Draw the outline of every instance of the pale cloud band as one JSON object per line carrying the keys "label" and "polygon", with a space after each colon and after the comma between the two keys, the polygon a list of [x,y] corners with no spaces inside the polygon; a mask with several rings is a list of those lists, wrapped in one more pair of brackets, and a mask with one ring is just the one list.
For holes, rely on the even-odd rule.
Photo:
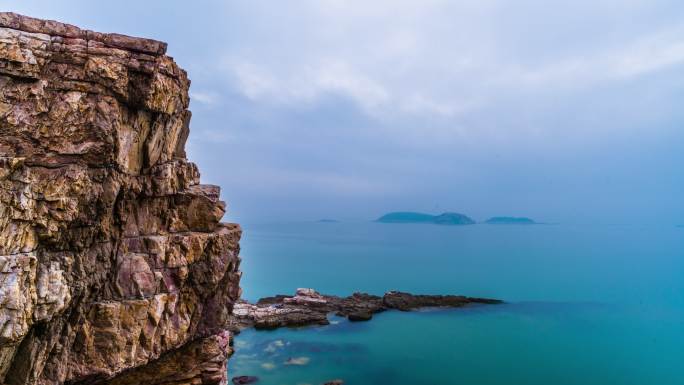
{"label": "pale cloud band", "polygon": [[[266,50],[233,50],[221,60],[220,69],[243,95],[254,102],[287,105],[314,104],[321,98],[334,94],[354,101],[361,110],[375,118],[398,114],[428,116],[459,117],[477,108],[492,107],[502,93],[545,91],[563,93],[599,86],[605,83],[627,82],[681,65],[684,61],[684,29],[681,24],[663,25],[655,23],[643,32],[630,30],[622,31],[622,35],[601,43],[603,36],[590,36],[593,29],[600,30],[600,25],[593,25],[586,32],[581,25],[563,24],[563,18],[572,19],[573,15],[554,13],[550,3],[527,1],[516,2],[519,14],[511,14],[510,18],[526,17],[524,11],[549,12],[545,17],[559,17],[553,29],[528,27],[528,31],[514,30],[510,20],[500,19],[510,7],[510,2],[499,1],[467,2],[430,1],[374,1],[369,4],[352,1],[307,1],[280,7],[259,2],[250,8],[250,12],[278,13],[281,17],[272,24],[254,27],[259,32],[246,37],[251,46],[266,46]],[[607,12],[596,17],[595,23],[610,22],[611,14],[636,17],[650,3],[634,1],[630,3],[608,2],[598,6],[593,2],[579,2],[569,10],[576,13]],[[557,44],[538,41],[536,34],[559,35]],[[562,40],[575,33],[577,40],[570,47]]]}

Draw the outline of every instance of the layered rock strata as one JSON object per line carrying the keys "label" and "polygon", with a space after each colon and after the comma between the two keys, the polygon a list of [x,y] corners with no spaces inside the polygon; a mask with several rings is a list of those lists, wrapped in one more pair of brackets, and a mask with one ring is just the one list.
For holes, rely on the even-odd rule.
{"label": "layered rock strata", "polygon": [[281,295],[263,298],[254,304],[241,300],[234,305],[233,312],[232,329],[237,332],[242,329],[252,327],[260,329],[270,329],[282,327],[294,327],[310,325],[329,325],[328,314],[333,313],[339,316],[346,317],[351,321],[363,321],[370,320],[375,313],[390,310],[410,311],[421,308],[432,307],[444,307],[457,308],[475,304],[499,304],[503,302],[495,299],[469,297],[453,295],[416,295],[404,292],[392,291],[388,292],[381,297],[364,293],[356,293],[347,297],[341,297],[321,294],[312,289],[303,289],[297,289],[295,296]]}
{"label": "layered rock strata", "polygon": [[166,52],[165,42],[89,31],[66,24],[30,18],[11,13],[0,13],[0,384],[217,384],[226,382],[225,360],[230,351],[227,327],[234,302],[239,298],[239,225],[219,223],[226,210],[217,186],[200,185],[197,167],[186,159],[184,147],[189,131],[189,79]]}

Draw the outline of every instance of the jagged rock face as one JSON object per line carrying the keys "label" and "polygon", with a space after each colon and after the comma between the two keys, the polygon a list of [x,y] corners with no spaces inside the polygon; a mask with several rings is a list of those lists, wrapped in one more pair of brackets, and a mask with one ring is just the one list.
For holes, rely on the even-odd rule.
{"label": "jagged rock face", "polygon": [[190,121],[187,75],[165,54],[166,44],[152,40],[88,31],[66,24],[29,18],[11,13],[0,13],[0,384],[138,384],[213,384],[225,382],[229,335],[225,331],[234,302],[239,298],[239,225],[219,223],[226,209],[216,186],[200,185],[197,167],[186,160],[184,149]]}

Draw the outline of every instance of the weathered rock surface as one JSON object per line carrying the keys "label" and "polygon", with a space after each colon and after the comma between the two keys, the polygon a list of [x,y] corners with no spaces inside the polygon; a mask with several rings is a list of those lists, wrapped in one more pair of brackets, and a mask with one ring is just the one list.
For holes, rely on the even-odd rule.
{"label": "weathered rock surface", "polygon": [[184,148],[190,121],[187,75],[165,53],[165,42],[83,30],[73,26],[4,12],[0,14],[0,384],[217,384],[226,382],[225,360],[230,351],[227,328],[233,304],[239,297],[239,225],[219,223],[226,209],[216,186],[200,185],[198,168],[186,160]]}
{"label": "weathered rock surface", "polygon": [[347,318],[351,321],[363,321],[370,320],[375,313],[393,309],[403,311],[408,311],[428,307],[450,307],[455,308],[475,304],[500,304],[501,300],[450,295],[416,295],[395,291],[387,292],[383,297],[362,293],[356,293],[347,297],[342,297],[320,294],[312,289],[303,289],[299,288],[294,296],[280,295],[260,299],[256,304],[251,304],[245,301],[241,300],[234,304],[232,329],[236,332],[244,328],[253,327],[260,329],[269,329],[283,327],[293,327],[311,325],[329,325],[328,314],[333,313]]}

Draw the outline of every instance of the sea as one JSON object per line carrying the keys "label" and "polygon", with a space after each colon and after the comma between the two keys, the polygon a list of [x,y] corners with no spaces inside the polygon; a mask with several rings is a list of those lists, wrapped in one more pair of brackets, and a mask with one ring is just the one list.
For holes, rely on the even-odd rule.
{"label": "sea", "polygon": [[229,376],[257,376],[260,384],[285,385],[319,385],[338,378],[349,385],[684,385],[684,228],[666,225],[567,225],[561,224],[448,226],[428,224],[391,224],[369,222],[326,222],[245,224],[242,245],[243,297],[252,300],[276,294],[293,294],[296,288],[313,288],[324,294],[347,295],[359,291],[380,295],[391,289],[425,294],[455,294],[502,299],[506,304],[473,306],[459,309],[429,309],[413,312],[389,311],[375,315],[370,322],[352,322],[332,316],[331,325],[266,331],[245,330],[234,339],[235,352],[229,363]]}

